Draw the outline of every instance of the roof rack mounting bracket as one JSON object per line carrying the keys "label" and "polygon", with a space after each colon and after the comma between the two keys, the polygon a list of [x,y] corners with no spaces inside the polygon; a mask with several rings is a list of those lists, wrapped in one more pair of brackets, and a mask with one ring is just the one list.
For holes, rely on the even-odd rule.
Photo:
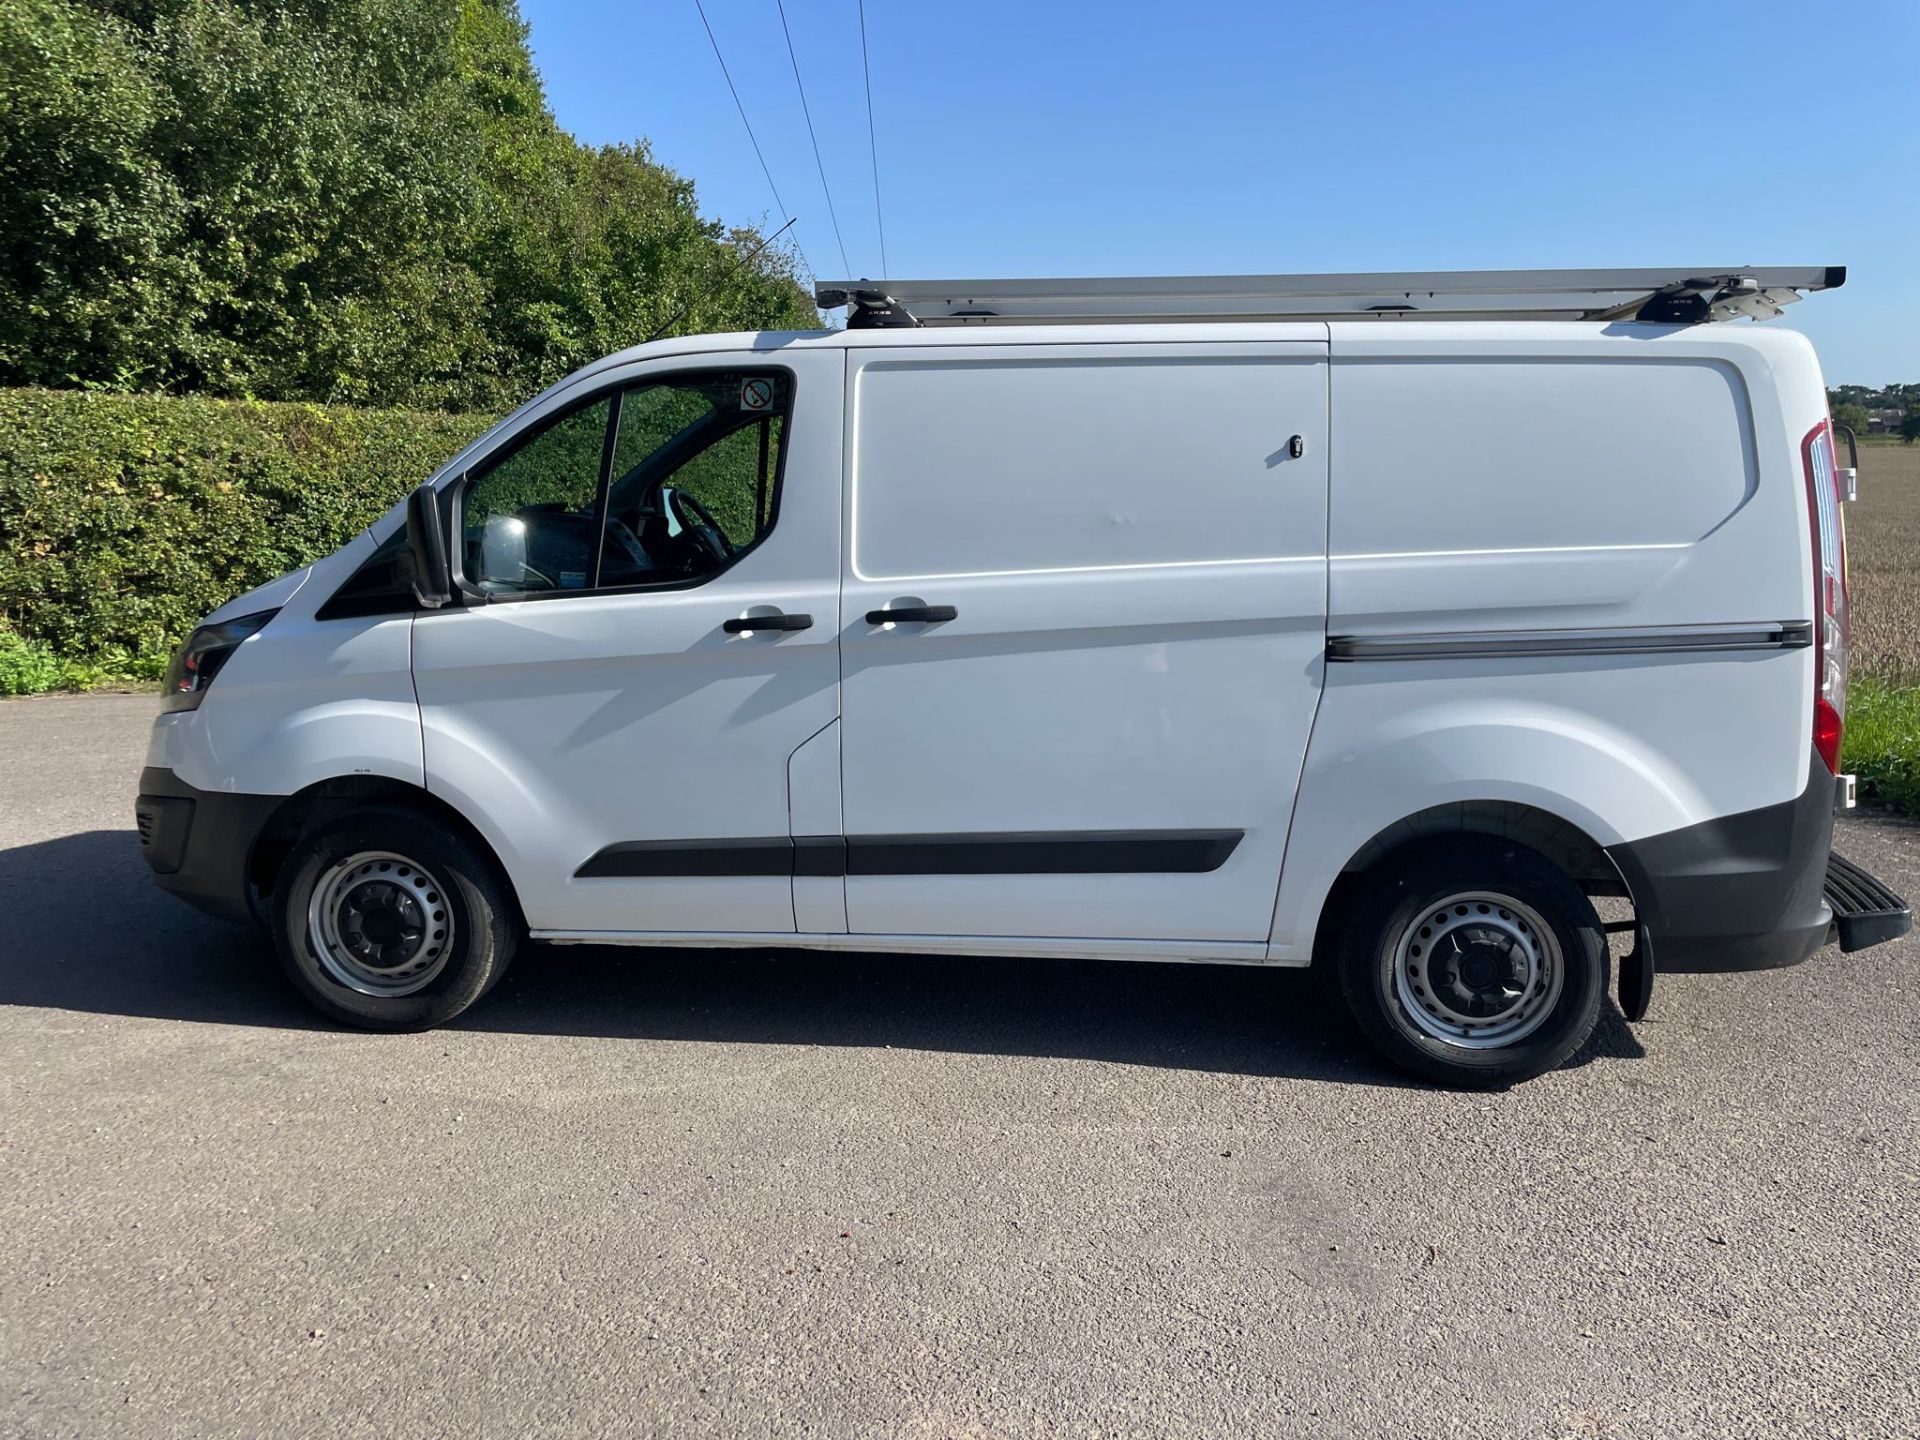
{"label": "roof rack mounting bracket", "polygon": [[1647,323],[1692,325],[1706,322],[1711,318],[1712,305],[1705,295],[1694,289],[1676,288],[1657,292],[1642,303],[1632,316],[1634,320]]}
{"label": "roof rack mounting bracket", "polygon": [[823,287],[817,291],[816,301],[823,308],[832,308],[822,294],[839,293],[843,298],[839,301],[848,307],[847,329],[914,328],[921,323],[908,308],[882,289],[861,286]]}

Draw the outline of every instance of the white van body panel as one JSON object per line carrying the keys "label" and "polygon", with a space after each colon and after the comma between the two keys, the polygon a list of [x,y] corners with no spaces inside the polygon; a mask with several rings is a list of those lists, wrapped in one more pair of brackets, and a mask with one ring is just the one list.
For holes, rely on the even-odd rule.
{"label": "white van body panel", "polygon": [[[1824,415],[1824,391],[1803,336],[1745,326],[1435,325],[1331,325],[1334,476],[1330,518],[1329,635],[1464,638],[1482,634],[1660,634],[1809,620],[1811,577],[1799,438]],[[1751,653],[1409,660],[1330,665],[1274,916],[1271,959],[1307,964],[1325,897],[1347,862],[1384,829],[1435,806],[1510,800],[1572,823],[1604,847],[1793,799],[1806,785],[1811,649]]]}
{"label": "white van body panel", "polygon": [[1807,548],[1801,528],[1781,520],[1801,499],[1796,464],[1801,426],[1788,442],[1766,351],[1752,327],[1698,327],[1645,334],[1646,327],[1400,324],[1384,339],[1379,326],[1336,325],[1333,346],[1333,408],[1338,487],[1331,515],[1330,630],[1333,634],[1694,624],[1724,620],[1804,618]]}
{"label": "white van body panel", "polygon": [[197,710],[160,714],[151,733],[146,765],[173,770],[184,782],[206,791],[291,795],[320,782],[348,776],[374,776],[419,786],[424,783],[419,714],[411,670],[411,616],[315,620],[315,612],[375,549],[371,530],[302,571],[292,572],[224,606],[213,618],[226,619],[279,605],[271,626],[240,645]]}
{"label": "white van body panel", "polygon": [[[277,610],[285,608],[312,574],[314,565],[307,565],[292,570],[238,596],[211,612],[202,620],[201,624],[215,624],[263,610]],[[349,548],[366,537],[362,536],[349,543]]]}
{"label": "white van body panel", "polygon": [[1603,848],[1794,797],[1806,783],[1807,724],[1798,702],[1782,710],[1778,696],[1812,684],[1811,651],[1795,650],[1776,654],[1426,661],[1372,665],[1331,665],[1306,765],[1275,913],[1270,959],[1291,965],[1309,962],[1322,905],[1343,868],[1372,840],[1421,811],[1485,801],[1514,802],[1570,822]]}
{"label": "white van body panel", "polygon": [[[793,838],[835,841],[844,834],[842,814],[840,732],[837,718],[803,743],[788,760],[789,826]],[[841,935],[847,930],[844,876],[795,873],[792,879],[792,908],[796,931]]]}
{"label": "white van body panel", "polygon": [[[854,857],[845,881],[851,933],[1225,942],[1264,942],[1325,647],[1326,346],[1317,338],[1203,345],[1116,343],[1110,332],[1097,344],[863,346],[850,354],[847,412],[848,559],[844,578],[842,758],[846,834]],[[1216,868],[1102,873],[1104,845],[1198,831],[1234,834],[1231,852]],[[1089,858],[1064,874],[997,867],[997,841],[1054,834]],[[952,605],[957,617],[940,623],[868,624],[867,612],[914,604]],[[890,874],[857,864],[859,852],[921,845],[929,858]]]}

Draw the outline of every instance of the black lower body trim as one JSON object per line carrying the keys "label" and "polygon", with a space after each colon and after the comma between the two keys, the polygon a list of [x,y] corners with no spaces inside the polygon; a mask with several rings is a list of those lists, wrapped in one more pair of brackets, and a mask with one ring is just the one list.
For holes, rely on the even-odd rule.
{"label": "black lower body trim", "polygon": [[1237,830],[1174,830],[1158,831],[1025,832],[960,835],[884,835],[848,837],[847,873],[851,875],[984,875],[1132,873],[1204,873],[1216,870],[1229,858],[1244,834]]}
{"label": "black lower body trim", "polygon": [[638,878],[716,876],[786,876],[794,873],[794,842],[788,837],[623,842],[603,848],[577,869],[576,878]]}
{"label": "black lower body trim", "polygon": [[951,835],[900,835],[789,837],[619,843],[597,852],[576,871],[576,878],[637,878],[716,875],[973,875],[1139,873],[1204,873],[1219,869],[1233,852],[1245,833],[1237,830],[1128,830],[1069,832],[1018,832]]}
{"label": "black lower body trim", "polygon": [[1640,923],[1646,927],[1662,972],[1716,971],[1776,968],[1803,962],[1825,943],[1834,917],[1823,895],[1832,830],[1833,776],[1811,753],[1809,778],[1801,797],[1608,848],[1628,885]]}
{"label": "black lower body trim", "polygon": [[150,766],[142,771],[135,808],[142,852],[159,886],[209,913],[236,919],[251,918],[248,869],[255,841],[286,797],[200,790],[180,780],[171,770]]}

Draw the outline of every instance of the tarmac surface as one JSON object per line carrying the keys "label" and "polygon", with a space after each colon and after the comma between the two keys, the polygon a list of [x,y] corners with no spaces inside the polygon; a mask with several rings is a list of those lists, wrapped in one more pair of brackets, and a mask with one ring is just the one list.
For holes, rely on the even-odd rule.
{"label": "tarmac surface", "polygon": [[[1410,1083],[1375,1060],[1319,976],[1295,971],[1042,961],[536,947],[456,1029],[391,1038],[326,1026],[282,984],[263,934],[203,917],[152,887],[136,849],[130,810],[153,699],[91,695],[0,703],[0,1436],[1315,1436],[1912,1436],[1920,1432],[1920,1040],[1914,939],[1777,973],[1660,977],[1649,1020],[1630,1029],[1611,1007],[1593,1044],[1565,1069],[1501,1094],[1457,1095]],[[1865,816],[1842,821],[1838,848],[1910,897],[1920,896],[1920,825]]]}

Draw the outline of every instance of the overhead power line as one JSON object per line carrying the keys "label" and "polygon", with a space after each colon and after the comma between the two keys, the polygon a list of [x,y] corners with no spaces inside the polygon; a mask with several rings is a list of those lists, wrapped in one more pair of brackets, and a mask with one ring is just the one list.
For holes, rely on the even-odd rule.
{"label": "overhead power line", "polygon": [[782,0],[776,1],[796,82],[829,213],[842,260],[844,275],[853,279],[853,271],[848,261],[821,154],[806,98],[795,51]]}
{"label": "overhead power line", "polygon": [[[751,145],[767,180],[778,210],[783,217],[791,214],[781,197],[738,92],[700,0],[693,0],[740,116],[748,134]],[[815,278],[796,231],[794,244],[802,265],[810,278]],[[788,225],[795,223],[789,219]],[[782,230],[789,227],[783,224]]]}
{"label": "overhead power line", "polygon": [[877,150],[870,69],[864,11],[864,0],[858,0],[858,9],[862,52],[863,74],[865,83],[873,183],[879,241],[882,261],[882,279],[892,274],[887,257],[877,161]]}

